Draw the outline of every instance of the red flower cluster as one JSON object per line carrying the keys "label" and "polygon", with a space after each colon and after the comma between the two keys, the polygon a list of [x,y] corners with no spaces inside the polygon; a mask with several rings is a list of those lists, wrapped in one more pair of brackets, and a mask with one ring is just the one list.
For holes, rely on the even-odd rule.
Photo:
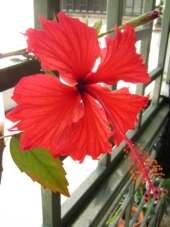
{"label": "red flower cluster", "polygon": [[[101,49],[98,42],[96,30],[75,19],[68,17],[61,11],[58,15],[59,22],[53,21],[47,21],[40,17],[43,30],[28,29],[25,34],[28,38],[28,52],[31,52],[40,59],[42,68],[49,71],[58,71],[61,79],[51,75],[43,74],[39,74],[23,78],[15,87],[13,99],[18,105],[14,110],[7,114],[7,118],[12,121],[17,123],[11,130],[22,130],[21,143],[22,150],[28,150],[37,147],[42,147],[50,151],[53,156],[57,157],[61,155],[69,155],[75,160],[83,161],[86,155],[90,155],[93,159],[97,159],[100,154],[111,153],[111,145],[108,139],[113,135],[114,139],[114,143],[118,146],[123,139],[129,144],[130,143],[125,134],[127,130],[134,129],[134,123],[138,121],[136,116],[148,102],[148,97],[130,94],[126,87],[116,91],[111,91],[107,88],[100,85],[101,82],[111,85],[117,83],[120,79],[126,82],[139,83],[147,83],[150,79],[143,62],[141,55],[136,53],[134,29],[127,23],[122,33],[116,25],[116,34],[115,38],[106,37],[106,47]],[[96,60],[100,56],[100,63],[97,69],[93,71]],[[113,128],[112,132],[109,123]]]}

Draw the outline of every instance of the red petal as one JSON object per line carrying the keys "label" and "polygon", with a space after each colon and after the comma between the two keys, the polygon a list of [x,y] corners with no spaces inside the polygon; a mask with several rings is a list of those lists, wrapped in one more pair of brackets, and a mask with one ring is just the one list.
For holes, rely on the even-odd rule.
{"label": "red petal", "polygon": [[126,82],[138,83],[139,82],[145,83],[150,80],[149,76],[144,64],[143,65],[143,60],[141,55],[136,53],[136,49],[135,44],[136,42],[134,30],[128,23],[125,27],[124,32],[121,32],[117,26],[115,27],[116,33],[116,38],[106,37],[106,48],[101,50],[101,62],[96,73],[91,73],[86,77],[85,81],[89,83],[94,83],[103,82],[111,85],[116,83],[120,80],[124,80]]}
{"label": "red petal", "polygon": [[[85,93],[83,95],[83,103],[85,111],[84,116],[79,126],[73,133],[69,140],[64,143],[59,147],[58,148],[54,147],[52,155],[55,157],[59,155],[65,155],[69,154],[74,160],[78,160],[81,162],[83,161],[86,155],[87,155],[91,156],[94,160],[98,158],[100,154],[109,153],[110,155],[111,148],[111,144],[109,143],[109,139],[112,134],[113,134],[110,129],[108,125],[106,117],[104,112],[99,103],[98,105],[95,100]],[[56,152],[54,150],[56,148]]]}
{"label": "red petal", "polygon": [[25,132],[21,135],[21,143],[22,149],[31,149],[37,147],[42,147],[51,151],[51,147],[56,146],[61,143],[68,138],[73,131],[78,127],[80,118],[82,118],[83,114],[83,109],[80,104],[81,98],[78,92],[75,88],[65,85],[60,82],[57,77],[52,76],[43,74],[36,74],[38,75],[22,78],[15,88],[13,99],[19,104],[16,108],[7,114],[8,119],[14,122],[19,121],[12,129],[13,130],[17,129]]}
{"label": "red petal", "polygon": [[41,17],[40,19],[44,31],[40,31],[33,29],[28,29],[25,36],[28,36],[28,51],[33,52],[36,56],[40,58],[42,68],[52,71],[59,71],[61,77],[69,84],[73,84],[81,80],[93,69],[96,59],[100,55],[100,50],[97,38],[97,33],[95,29],[89,27],[77,19],[68,17],[61,11],[58,15],[59,23],[55,21],[47,21]]}
{"label": "red petal", "polygon": [[112,92],[107,88],[106,87],[102,87],[99,85],[89,85],[84,89],[90,94],[100,102],[100,103],[103,107],[105,109],[108,120],[112,125],[114,129],[114,141],[117,146],[119,146],[120,142],[123,140],[123,136],[121,134],[121,130],[124,134],[129,130],[134,129],[134,122],[138,122],[137,115],[142,109],[144,107],[145,107],[148,101],[148,97],[141,96],[132,94],[129,93],[128,88],[123,88],[119,90]]}

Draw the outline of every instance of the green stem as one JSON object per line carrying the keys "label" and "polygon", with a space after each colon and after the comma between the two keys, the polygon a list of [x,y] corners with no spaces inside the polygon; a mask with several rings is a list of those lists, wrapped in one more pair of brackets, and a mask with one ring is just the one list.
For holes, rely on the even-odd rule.
{"label": "green stem", "polygon": [[[112,33],[115,32],[115,29],[111,29],[106,32],[102,33],[97,36],[97,38],[100,38],[104,36]],[[125,24],[118,27],[120,28],[118,29],[123,30]]]}

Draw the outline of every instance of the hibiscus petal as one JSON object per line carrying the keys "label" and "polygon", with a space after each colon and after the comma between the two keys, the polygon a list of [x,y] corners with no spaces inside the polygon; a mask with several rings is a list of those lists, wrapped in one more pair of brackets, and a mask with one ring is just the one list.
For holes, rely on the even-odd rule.
{"label": "hibiscus petal", "polygon": [[19,105],[7,114],[7,118],[13,122],[17,122],[15,126],[10,129],[15,130],[17,129],[25,132],[21,135],[21,143],[22,149],[31,149],[37,147],[42,147],[48,150],[51,150],[51,143],[58,145],[68,138],[71,134],[78,126],[80,121],[83,116],[83,109],[81,105],[81,97],[76,89],[72,87],[62,84],[58,78],[50,75],[40,74],[36,74],[38,75],[22,78],[18,84],[16,85],[13,98]]}
{"label": "hibiscus petal", "polygon": [[92,95],[94,98],[98,100],[103,107],[105,109],[108,120],[112,125],[114,130],[114,142],[118,147],[119,145],[123,139],[122,133],[125,133],[124,134],[129,130],[135,129],[134,128],[134,122],[138,122],[137,115],[146,105],[148,101],[149,97],[141,96],[134,94],[130,94],[128,88],[123,88],[119,90],[111,92],[108,88],[100,86],[101,85],[88,85],[85,89],[88,93]]}
{"label": "hibiscus petal", "polygon": [[98,158],[100,154],[109,153],[110,155],[111,149],[111,144],[109,143],[109,139],[113,134],[111,131],[110,127],[108,125],[106,117],[104,112],[100,104],[96,103],[96,101],[91,97],[88,94],[84,93],[83,96],[83,100],[84,110],[85,108],[84,116],[79,126],[72,134],[68,141],[67,141],[60,146],[58,147],[54,147],[52,154],[55,158],[59,155],[65,155],[69,154],[74,160],[78,160],[82,163],[86,155],[90,156],[94,159],[98,159]]}
{"label": "hibiscus petal", "polygon": [[116,33],[116,38],[106,37],[106,48],[101,50],[101,62],[96,72],[88,74],[84,81],[87,83],[94,83],[103,82],[111,85],[116,83],[120,80],[124,80],[126,82],[138,83],[139,82],[143,83],[147,83],[150,79],[149,75],[144,64],[143,65],[143,60],[141,55],[136,53],[136,49],[135,44],[136,42],[134,30],[129,24],[126,24],[123,32],[121,32],[117,26],[115,27]]}
{"label": "hibiscus petal", "polygon": [[41,17],[40,20],[44,31],[40,31],[33,29],[28,29],[25,35],[29,37],[27,41],[28,45],[28,51],[34,53],[41,61],[41,66],[45,69],[51,71],[59,71],[60,75],[67,83],[72,84],[82,80],[93,68],[97,57],[99,56],[100,52],[99,44],[97,38],[97,33],[95,29],[89,27],[85,24],[81,22],[77,19],[68,17],[61,11],[58,15],[59,23],[55,21],[47,21]]}

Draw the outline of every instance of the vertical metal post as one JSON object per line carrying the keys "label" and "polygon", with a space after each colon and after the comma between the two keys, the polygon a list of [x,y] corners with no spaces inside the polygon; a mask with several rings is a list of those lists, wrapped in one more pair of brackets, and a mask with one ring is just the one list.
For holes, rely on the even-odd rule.
{"label": "vertical metal post", "polygon": [[37,29],[41,29],[41,26],[39,20],[39,15],[41,15],[46,19],[53,19],[54,14],[58,13],[60,10],[60,1],[52,0],[34,0],[34,27]]}
{"label": "vertical metal post", "polygon": [[[116,24],[121,25],[122,21],[123,12],[124,0],[118,0],[120,1],[114,0],[107,0],[107,7],[106,24],[106,29],[109,30],[115,27]],[[112,33],[111,36],[114,37],[114,33]]]}
{"label": "vertical metal post", "polygon": [[[124,7],[124,0],[118,0],[120,1],[114,0],[107,0],[107,6],[106,23],[106,30],[109,30],[114,28],[116,24],[119,26],[122,24],[123,11]],[[117,86],[118,85],[115,85],[111,87],[112,90],[116,90]],[[115,33],[111,33],[110,36],[113,37],[115,36]]]}
{"label": "vertical metal post", "polygon": [[[43,222],[43,226],[52,227],[61,227],[61,211],[60,198],[60,194],[58,193],[54,193],[51,191],[47,189],[43,189],[42,187],[42,202]],[[34,25],[36,29],[41,29],[41,26],[39,22],[39,15],[41,15],[46,19],[53,19],[54,14],[57,14],[60,10],[60,1],[52,0],[34,0]]]}
{"label": "vertical metal post", "polygon": [[48,227],[61,227],[61,211],[60,198],[60,194],[58,193],[54,193],[47,189],[43,189],[42,187],[42,200],[43,204],[42,205],[43,221],[43,225],[47,226]]}
{"label": "vertical metal post", "polygon": [[[123,12],[124,0],[118,0],[120,1],[114,0],[107,0],[107,6],[106,23],[106,30],[109,30],[115,27],[116,23],[118,25],[121,25],[122,21]],[[100,157],[99,164],[103,166],[108,166],[111,160],[111,155],[107,155],[107,154],[105,155],[101,155]],[[117,86],[115,85],[110,87],[112,88],[110,89],[115,90]],[[112,33],[111,36],[114,37],[114,33]]]}
{"label": "vertical metal post", "polygon": [[[162,23],[161,41],[159,50],[158,65],[158,66],[162,66],[164,68],[166,54],[167,48],[168,39],[169,35],[170,17],[170,1],[168,0],[166,0],[165,3],[163,18]],[[164,75],[162,75],[155,80],[155,84],[153,93],[152,104],[154,105],[158,105],[159,101],[159,98],[162,81],[162,76]]]}
{"label": "vertical metal post", "polygon": [[129,188],[129,192],[128,192],[132,197],[132,199],[129,203],[126,209],[125,216],[125,223],[124,227],[129,227],[130,217],[131,219],[131,213],[133,202],[133,197],[135,190],[135,184],[133,183],[132,182]]}
{"label": "vertical metal post", "polygon": [[[150,48],[151,41],[152,29],[153,23],[148,24],[150,25],[146,24],[148,25],[143,25],[144,27],[146,26],[150,26],[150,30],[148,36],[150,36],[146,39],[141,41],[140,52],[141,53],[145,63],[145,64],[148,69],[148,64]],[[155,4],[155,0],[149,0],[151,1],[145,0],[144,2],[144,6],[143,13],[149,12],[150,11],[154,9]],[[145,87],[145,85],[140,83],[138,85],[137,83],[136,89],[136,93],[140,95],[144,95]],[[136,128],[139,128],[141,123],[141,116],[143,115],[139,114],[138,118],[140,123],[136,124]]]}
{"label": "vertical metal post", "polygon": [[[143,58],[146,65],[146,67],[148,67],[148,63],[150,48],[151,39],[152,29],[153,23],[150,23],[149,25],[150,29],[150,33],[148,38],[144,40],[141,41],[140,53],[141,53]],[[144,5],[143,13],[149,12],[150,11],[154,9],[155,4],[155,0],[150,0],[152,1],[145,0]],[[147,25],[143,25],[144,27],[147,26],[148,28],[148,23]]]}

